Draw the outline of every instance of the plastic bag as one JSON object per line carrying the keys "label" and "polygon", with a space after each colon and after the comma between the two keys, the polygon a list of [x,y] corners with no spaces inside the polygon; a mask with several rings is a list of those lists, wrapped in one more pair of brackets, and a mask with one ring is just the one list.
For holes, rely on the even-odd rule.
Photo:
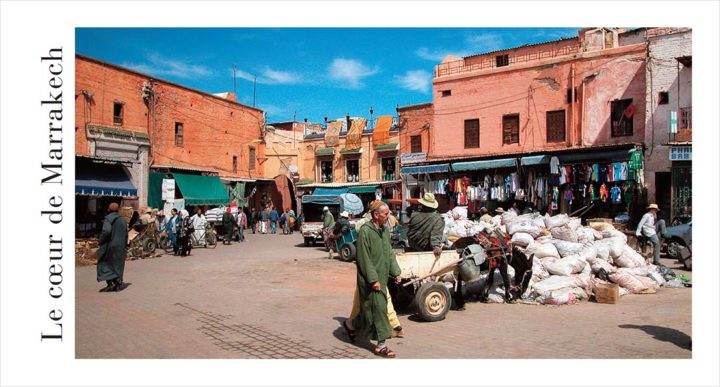
{"label": "plastic bag", "polygon": [[545,226],[547,229],[551,229],[555,227],[560,227],[568,224],[569,220],[569,217],[565,214],[561,214],[554,216],[550,217],[549,215],[546,215],[544,219]]}
{"label": "plastic bag", "polygon": [[552,274],[557,275],[567,276],[571,274],[580,273],[584,269],[587,264],[587,262],[578,255],[570,255],[559,260],[546,266],[547,271]]}
{"label": "plastic bag", "polygon": [[667,281],[664,278],[660,273],[656,272],[649,272],[648,275],[648,277],[652,279],[656,282],[657,282],[659,286],[664,286]]}
{"label": "plastic bag", "polygon": [[577,243],[570,242],[562,240],[554,239],[553,243],[557,249],[561,257],[564,257],[577,254],[584,248],[584,245]]}
{"label": "plastic bag", "polygon": [[516,232],[518,233],[513,234],[511,241],[515,244],[519,246],[526,247],[531,244],[535,242],[534,238],[530,234],[521,232]]}

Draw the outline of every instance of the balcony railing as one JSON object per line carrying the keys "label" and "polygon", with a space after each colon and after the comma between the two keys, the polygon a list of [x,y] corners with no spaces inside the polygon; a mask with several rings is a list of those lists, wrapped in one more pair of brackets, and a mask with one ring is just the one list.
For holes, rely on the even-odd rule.
{"label": "balcony railing", "polygon": [[[469,72],[478,70],[496,68],[497,66],[496,56],[490,55],[482,59],[479,63],[465,64],[466,60],[462,60],[444,63],[440,64],[435,67],[435,77],[439,77],[444,76]],[[511,66],[517,64],[570,55],[580,52],[580,45],[570,45],[554,49],[531,52],[527,52],[521,55],[509,56],[509,64],[506,66]]]}

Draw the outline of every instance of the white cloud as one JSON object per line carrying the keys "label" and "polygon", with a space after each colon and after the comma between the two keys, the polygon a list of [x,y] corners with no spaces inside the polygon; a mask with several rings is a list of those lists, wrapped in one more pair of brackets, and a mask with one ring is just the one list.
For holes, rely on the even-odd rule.
{"label": "white cloud", "polygon": [[418,91],[426,94],[429,92],[432,78],[432,76],[429,72],[422,70],[414,70],[408,71],[403,75],[394,77],[395,83],[406,89],[414,91]]}
{"label": "white cloud", "polygon": [[353,59],[335,58],[330,65],[328,69],[329,73],[329,77],[333,80],[345,83],[341,86],[348,88],[355,89],[363,88],[362,79],[366,77],[371,76],[379,72],[379,67],[370,68],[361,62]]}
{"label": "white cloud", "polygon": [[[267,66],[265,66],[257,75],[257,83],[264,84],[297,84],[305,82],[301,74],[275,70]],[[238,78],[253,82],[255,79],[256,75],[250,73],[236,68],[235,73]],[[232,68],[231,73],[232,75]]]}
{"label": "white cloud", "polygon": [[464,50],[451,50],[443,49],[431,50],[426,47],[421,47],[414,52],[419,57],[423,59],[435,62],[441,62],[448,55],[454,55],[460,57],[468,56],[468,52]]}
{"label": "white cloud", "polygon": [[153,53],[148,58],[148,63],[124,63],[123,66],[145,73],[158,76],[171,76],[181,78],[189,78],[202,77],[211,75],[212,71],[205,66],[188,63],[178,60],[163,58],[158,53]]}

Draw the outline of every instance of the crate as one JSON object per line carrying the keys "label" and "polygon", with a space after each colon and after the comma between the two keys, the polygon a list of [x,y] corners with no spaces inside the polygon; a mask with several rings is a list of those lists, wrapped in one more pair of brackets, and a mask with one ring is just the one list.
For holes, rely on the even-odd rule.
{"label": "crate", "polygon": [[615,304],[619,297],[619,285],[612,283],[610,284],[598,284],[593,287],[593,291],[595,296],[595,301],[598,303]]}

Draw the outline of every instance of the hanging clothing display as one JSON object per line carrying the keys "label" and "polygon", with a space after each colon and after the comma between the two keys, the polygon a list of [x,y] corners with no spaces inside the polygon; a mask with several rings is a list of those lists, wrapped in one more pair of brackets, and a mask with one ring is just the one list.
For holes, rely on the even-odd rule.
{"label": "hanging clothing display", "polygon": [[553,174],[557,174],[559,173],[558,169],[559,165],[559,160],[556,156],[552,156],[550,160],[550,173]]}
{"label": "hanging clothing display", "polygon": [[603,183],[600,187],[600,199],[604,202],[606,202],[608,198],[608,190],[607,186]]}
{"label": "hanging clothing display", "polygon": [[621,203],[621,188],[616,185],[617,186],[613,186],[610,190],[610,198],[612,203],[617,204]]}

